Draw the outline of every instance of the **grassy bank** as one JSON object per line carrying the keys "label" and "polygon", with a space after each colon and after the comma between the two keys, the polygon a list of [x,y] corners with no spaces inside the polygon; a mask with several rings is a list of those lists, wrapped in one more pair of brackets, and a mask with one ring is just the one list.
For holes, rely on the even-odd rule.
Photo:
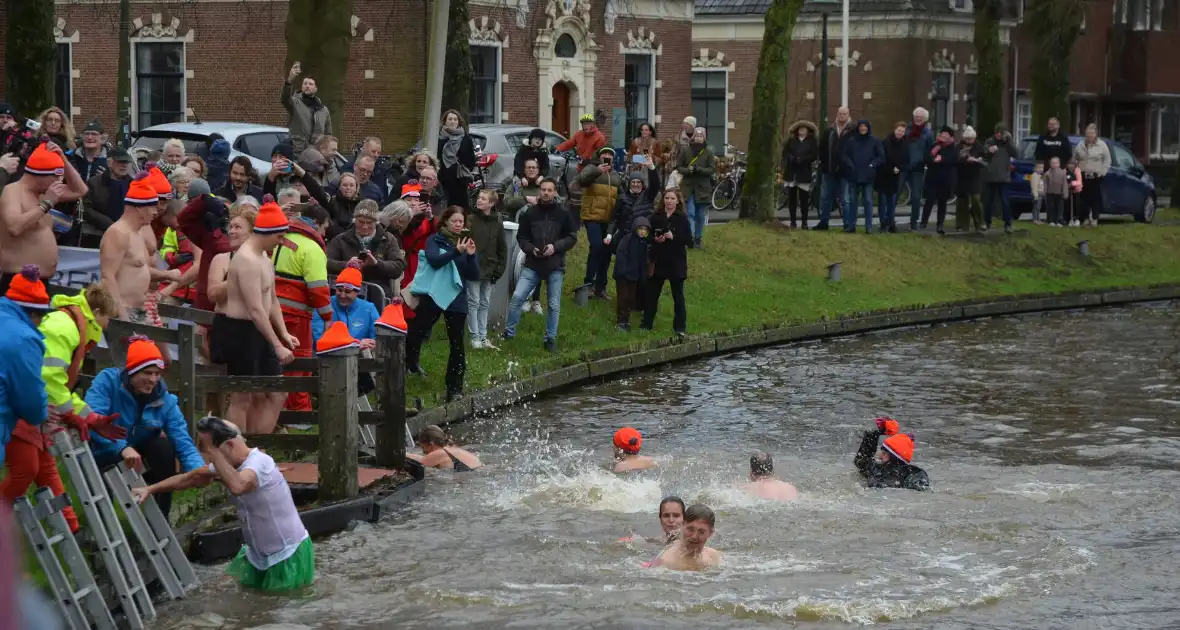
{"label": "grassy bank", "polygon": [[[689,251],[689,279],[686,284],[689,334],[708,334],[776,324],[789,325],[856,312],[1007,295],[1060,292],[1180,282],[1180,226],[1113,223],[1097,229],[1067,229],[1028,225],[1011,237],[968,238],[902,234],[847,235],[840,232],[787,231],[739,222],[714,226],[706,229],[705,249]],[[617,331],[613,303],[592,301],[587,309],[576,306],[569,291],[582,280],[587,249],[582,231],[578,245],[568,256],[557,357],[542,350],[543,316],[525,314],[514,341],[495,341],[501,350],[468,350],[467,389],[476,390],[519,377],[535,364],[547,367],[573,362],[594,351],[626,347],[671,336],[671,297],[665,288],[655,332],[638,331],[638,313],[633,319],[634,332]],[[438,326],[421,357],[428,376],[407,378],[407,395],[411,401],[418,396],[427,407],[440,403],[447,352],[445,332]],[[828,263],[842,261],[842,282],[826,281]],[[1081,239],[1090,240],[1090,258],[1080,257],[1075,244]],[[1180,213],[1169,211],[1159,218],[1180,218]]]}

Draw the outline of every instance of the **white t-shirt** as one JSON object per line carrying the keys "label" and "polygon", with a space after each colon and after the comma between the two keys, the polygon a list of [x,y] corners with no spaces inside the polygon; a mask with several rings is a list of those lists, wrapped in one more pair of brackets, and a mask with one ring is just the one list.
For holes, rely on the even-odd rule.
{"label": "white t-shirt", "polygon": [[[246,557],[258,570],[265,570],[292,556],[303,541],[309,537],[296,508],[288,485],[273,459],[258,449],[252,449],[244,462],[238,467],[238,471],[253,470],[257,476],[258,486],[254,491],[238,496],[230,496],[238,511],[246,546]],[[215,473],[214,465],[210,462],[209,469]]]}

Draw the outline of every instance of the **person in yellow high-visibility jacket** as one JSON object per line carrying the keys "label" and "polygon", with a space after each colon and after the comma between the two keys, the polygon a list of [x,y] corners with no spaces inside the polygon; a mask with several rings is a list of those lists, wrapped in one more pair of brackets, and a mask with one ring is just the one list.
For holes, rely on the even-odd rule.
{"label": "person in yellow high-visibility jacket", "polygon": [[[275,290],[288,332],[298,339],[299,344],[294,353],[296,357],[313,357],[312,318],[317,316],[326,321],[332,318],[327,271],[327,259],[321,229],[327,222],[327,212],[319,206],[309,206],[304,212],[304,216],[289,216],[290,226],[287,235],[273,253],[272,258],[275,269]],[[288,395],[285,406],[287,410],[311,411],[311,400],[308,392],[293,392]],[[289,376],[311,376],[308,372],[284,372]],[[322,220],[317,222],[316,215],[322,215]]]}

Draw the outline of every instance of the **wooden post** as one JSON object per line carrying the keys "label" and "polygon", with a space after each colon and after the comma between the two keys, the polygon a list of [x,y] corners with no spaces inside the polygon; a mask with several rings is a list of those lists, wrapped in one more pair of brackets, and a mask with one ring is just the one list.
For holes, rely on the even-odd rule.
{"label": "wooden post", "polygon": [[195,435],[195,423],[197,419],[196,363],[197,355],[197,338],[196,327],[193,323],[183,321],[178,323],[179,341],[178,346],[178,357],[176,362],[178,379],[174,384],[178,396],[181,411],[188,423],[190,433]]}
{"label": "wooden post", "polygon": [[359,437],[357,399],[358,357],[360,352],[355,348],[347,348],[336,352],[320,356],[318,404],[319,428],[319,498],[323,501],[332,501],[356,497],[358,493],[358,441]]}
{"label": "wooden post", "polygon": [[377,353],[384,361],[380,379],[380,401],[384,419],[376,428],[376,462],[379,467],[396,470],[402,469],[405,463],[406,437],[405,350],[405,334],[382,327],[377,327]]}

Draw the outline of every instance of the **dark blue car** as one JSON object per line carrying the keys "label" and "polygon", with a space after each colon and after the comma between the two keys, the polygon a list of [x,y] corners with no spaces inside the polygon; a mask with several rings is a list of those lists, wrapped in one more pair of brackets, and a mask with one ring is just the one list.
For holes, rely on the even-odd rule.
{"label": "dark blue car", "polygon": [[[1112,165],[1103,182],[1104,215],[1130,215],[1140,222],[1150,223],[1154,219],[1157,198],[1153,178],[1131,153],[1121,144],[1108,138],[1102,138],[1110,149]],[[1009,198],[1016,217],[1031,211],[1032,198],[1029,178],[1034,170],[1037,136],[1021,139],[1018,149],[1019,158],[1015,160],[1009,192]],[[1082,136],[1070,136],[1071,145],[1075,145],[1082,140]]]}

